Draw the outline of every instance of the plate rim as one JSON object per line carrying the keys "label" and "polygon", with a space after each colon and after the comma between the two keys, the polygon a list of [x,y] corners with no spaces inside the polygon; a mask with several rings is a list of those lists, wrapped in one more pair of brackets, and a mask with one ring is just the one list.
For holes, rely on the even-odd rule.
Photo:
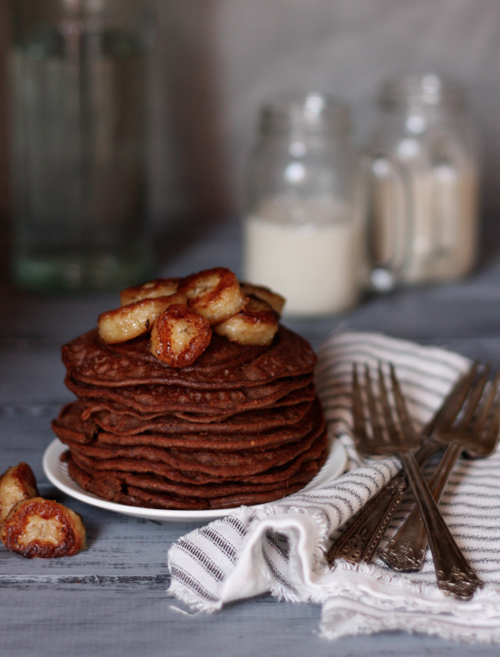
{"label": "plate rim", "polygon": [[[56,437],[47,447],[43,456],[42,463],[45,474],[51,483],[61,491],[71,497],[89,505],[110,511],[140,518],[168,522],[190,522],[209,521],[226,516],[236,511],[239,507],[224,509],[193,510],[195,511],[183,510],[155,509],[121,504],[104,499],[85,491],[75,482],[69,478],[66,465],[58,458],[69,448]],[[331,476],[332,480],[337,478],[344,472],[347,461],[347,453],[343,444],[338,438],[332,438],[328,461],[334,461],[335,467]],[[308,491],[314,488],[314,480],[320,476],[326,464],[306,486]],[[66,477],[71,483],[65,482]],[[66,468],[65,473],[62,468]],[[257,507],[262,505],[252,505]]]}

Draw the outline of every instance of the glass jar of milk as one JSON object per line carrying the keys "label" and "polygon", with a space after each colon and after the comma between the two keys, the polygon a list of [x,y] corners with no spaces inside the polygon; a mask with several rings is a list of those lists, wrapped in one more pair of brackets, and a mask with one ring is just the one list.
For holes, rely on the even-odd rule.
{"label": "glass jar of milk", "polygon": [[370,145],[369,167],[370,175],[369,227],[372,268],[371,278],[374,289],[386,291],[396,286],[452,280],[465,275],[474,264],[477,245],[479,163],[476,130],[466,110],[466,99],[462,88],[433,74],[419,76],[404,75],[388,80],[382,88],[380,99],[380,117]]}
{"label": "glass jar of milk", "polygon": [[358,165],[357,155],[350,139],[349,110],[342,104],[322,94],[311,93],[303,95],[278,97],[264,105],[260,114],[259,136],[250,161],[247,204],[244,220],[244,275],[246,280],[267,286],[286,297],[285,313],[303,317],[325,315],[345,310],[357,302],[360,286],[359,261],[360,248],[359,241],[360,229],[356,218],[355,205]]}

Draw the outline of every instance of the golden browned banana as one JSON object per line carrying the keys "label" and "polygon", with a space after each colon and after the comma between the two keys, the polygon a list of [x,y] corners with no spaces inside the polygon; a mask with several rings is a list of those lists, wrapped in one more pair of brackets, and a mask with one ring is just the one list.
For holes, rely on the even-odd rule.
{"label": "golden browned banana", "polygon": [[151,334],[151,352],[164,363],[176,368],[188,366],[195,361],[205,350],[210,343],[212,332],[208,321],[201,315],[184,304],[176,304],[171,306],[160,315],[154,324]]}
{"label": "golden browned banana", "polygon": [[2,525],[5,519],[13,507],[19,502],[39,495],[35,476],[31,468],[28,464],[22,462],[17,465],[9,468],[0,478],[0,525]]}
{"label": "golden browned banana", "polygon": [[251,284],[244,282],[240,282],[240,285],[243,291],[247,295],[252,295],[268,303],[274,311],[281,315],[284,306],[286,302],[285,298],[266,287]]}
{"label": "golden browned banana", "polygon": [[27,558],[48,558],[74,555],[82,550],[86,549],[86,531],[82,520],[79,515],[61,504],[38,497],[34,497],[20,502],[12,509],[6,518],[1,531],[1,540],[8,549]]}
{"label": "golden browned banana", "polygon": [[224,322],[214,327],[214,331],[220,335],[225,337],[231,341],[244,345],[270,345],[278,329],[279,315],[267,302],[250,295],[244,309]]}
{"label": "golden browned banana", "polygon": [[132,339],[150,331],[157,317],[171,305],[185,302],[185,297],[175,294],[170,295],[144,299],[101,314],[98,320],[98,328],[100,337],[107,343],[119,343]]}
{"label": "golden browned banana", "polygon": [[190,307],[205,317],[211,326],[214,326],[242,310],[245,304],[246,298],[234,273],[228,269],[220,267],[202,271],[184,278],[179,285],[178,292],[186,296]]}
{"label": "golden browned banana", "polygon": [[120,292],[120,300],[122,306],[136,302],[146,298],[155,298],[161,296],[169,296],[176,293],[181,278],[158,278],[139,285],[130,287],[125,289]]}

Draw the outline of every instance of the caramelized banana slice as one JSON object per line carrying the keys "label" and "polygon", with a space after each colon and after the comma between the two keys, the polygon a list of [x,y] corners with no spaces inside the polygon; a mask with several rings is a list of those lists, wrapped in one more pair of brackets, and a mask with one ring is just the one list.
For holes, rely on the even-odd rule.
{"label": "caramelized banana slice", "polygon": [[252,295],[268,303],[274,311],[281,315],[284,306],[286,302],[286,299],[268,288],[263,286],[259,286],[244,282],[240,282],[240,285],[243,291],[246,295]]}
{"label": "caramelized banana slice", "polygon": [[86,532],[82,520],[79,515],[61,504],[38,497],[19,502],[8,515],[1,530],[1,539],[7,549],[18,553],[27,558],[48,558],[74,555],[82,550],[86,549]]}
{"label": "caramelized banana slice", "polygon": [[149,331],[157,317],[171,305],[185,302],[185,297],[173,293],[173,295],[144,299],[101,314],[98,320],[98,328],[100,337],[107,343],[118,343],[133,339]]}
{"label": "caramelized banana slice", "polygon": [[22,462],[17,465],[9,468],[0,478],[0,527],[5,519],[14,506],[19,502],[39,495],[35,476],[31,468],[28,464]]}
{"label": "caramelized banana slice", "polygon": [[279,315],[267,302],[250,295],[243,311],[240,312],[214,328],[215,332],[231,341],[244,345],[270,345],[278,328]]}
{"label": "caramelized banana slice", "polygon": [[242,310],[245,304],[246,298],[234,273],[228,269],[220,267],[202,271],[184,278],[179,285],[178,292],[185,295],[188,300],[188,305],[206,318],[212,327]]}
{"label": "caramelized banana slice", "polygon": [[172,367],[184,367],[194,362],[205,350],[210,343],[212,332],[208,322],[203,316],[183,304],[176,304],[171,306],[159,316],[153,327],[151,334],[151,351],[158,359]]}
{"label": "caramelized banana slice", "polygon": [[176,293],[181,278],[158,278],[136,286],[125,289],[120,292],[120,300],[122,306],[137,302],[146,298],[154,298],[162,296],[169,296]]}

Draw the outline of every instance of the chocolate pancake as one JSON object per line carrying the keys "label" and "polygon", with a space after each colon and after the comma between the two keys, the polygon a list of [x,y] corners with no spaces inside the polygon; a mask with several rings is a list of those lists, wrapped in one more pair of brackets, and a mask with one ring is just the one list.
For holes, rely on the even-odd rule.
{"label": "chocolate pancake", "polygon": [[103,474],[94,470],[93,476],[98,477],[114,475],[123,483],[137,488],[154,492],[169,493],[185,497],[214,498],[242,493],[259,493],[281,489],[284,485],[289,486],[299,484],[303,485],[310,478],[312,470],[316,467],[313,462],[307,462],[295,475],[287,479],[286,484],[282,482],[263,484],[247,484],[235,481],[218,484],[199,485],[195,486],[173,482],[155,475],[138,475],[131,473],[115,473],[109,472]]}
{"label": "chocolate pancake", "polygon": [[[314,383],[311,383],[306,386],[292,391],[283,397],[278,399],[261,409],[253,409],[247,412],[255,413],[261,410],[269,410],[276,409],[303,401],[308,400],[312,401],[316,395]],[[213,415],[209,416],[190,412],[175,412],[174,415],[178,418],[188,422],[197,423],[222,422],[227,420],[232,417],[235,413],[228,413],[221,415]]]}
{"label": "chocolate pancake", "polygon": [[[237,432],[238,434],[263,432],[280,427],[288,426],[300,421],[308,411],[314,398],[314,388],[310,387],[311,399],[279,407],[271,406],[265,409],[259,409],[230,416],[222,421],[204,423],[200,421],[193,422],[181,419],[174,415],[167,414],[154,417],[128,414],[124,408],[110,403],[110,409],[99,403],[74,402],[63,407],[57,419],[52,422],[58,430],[65,429],[83,432],[89,439],[97,431],[96,424],[104,431],[118,435],[131,435],[136,433],[151,432],[162,434],[213,433],[224,434]],[[296,393],[292,393],[287,397],[292,397]]]}
{"label": "chocolate pancake", "polygon": [[64,406],[56,419],[52,420],[51,427],[56,436],[64,443],[65,440],[84,443],[91,442],[96,436],[99,431],[99,427],[91,417],[82,420],[82,417],[85,407],[81,402],[72,402]]}
{"label": "chocolate pancake", "polygon": [[146,385],[114,388],[98,387],[77,383],[68,375],[65,380],[65,384],[79,399],[94,400],[107,399],[142,412],[153,412],[162,413],[179,412],[190,413],[194,407],[197,413],[204,416],[238,413],[250,409],[267,407],[293,391],[305,387],[311,383],[313,376],[311,374],[289,378],[282,378],[258,387],[226,390],[203,390],[191,389],[180,386],[154,385]]}
{"label": "chocolate pancake", "polygon": [[[260,431],[258,426],[256,433],[217,431],[217,425],[212,424],[208,425],[209,431],[203,431],[183,433],[177,432],[169,433],[169,422],[162,422],[168,433],[155,432],[154,428],[143,433],[121,434],[107,430],[102,430],[99,419],[81,420],[81,404],[77,402],[65,406],[57,419],[52,422],[53,432],[64,442],[90,443],[103,446],[152,446],[162,448],[176,447],[200,450],[237,451],[248,449],[266,449],[299,440],[311,432],[315,424],[322,422],[322,413],[318,399],[305,408],[305,412],[292,423],[279,425],[265,431]],[[199,424],[193,426],[199,429]]]}
{"label": "chocolate pancake", "polygon": [[[86,369],[86,362],[102,355],[104,350],[126,360],[143,361],[152,365],[159,365],[165,368],[149,350],[149,338],[141,337],[122,343],[111,344],[105,343],[99,338],[97,329],[93,329],[69,342],[62,347],[62,355],[63,361],[67,368],[76,367],[83,367],[82,374]],[[217,334],[213,334],[211,340],[212,347],[201,354],[192,365],[184,367],[183,370],[189,372],[195,368],[199,372],[207,375],[243,365],[254,360],[270,348],[266,346],[254,346],[240,345],[226,340]],[[94,368],[96,364],[91,364],[89,372]]]}
{"label": "chocolate pancake", "polygon": [[81,400],[86,407],[82,415],[82,419],[86,419],[93,415],[102,411],[115,414],[115,417],[123,416],[135,418],[139,421],[156,420],[166,423],[179,421],[185,423],[181,426],[192,426],[194,431],[199,430],[198,425],[204,425],[224,423],[224,427],[231,422],[236,423],[239,431],[244,430],[244,421],[239,422],[240,415],[249,421],[251,417],[269,419],[274,411],[306,402],[312,402],[316,395],[314,384],[309,385],[293,391],[262,409],[255,409],[235,415],[231,413],[217,414],[208,416],[191,412],[184,412],[162,413],[161,411],[141,412],[133,408],[128,407],[109,399],[101,399]]}
{"label": "chocolate pancake", "polygon": [[[166,494],[158,491],[136,487],[125,482],[111,473],[103,475],[86,472],[80,468],[70,459],[68,463],[68,469],[71,477],[84,489],[98,496],[120,504],[153,508],[184,510],[203,510],[225,508],[229,508],[243,504],[256,504],[273,501],[295,492],[305,485],[303,481],[294,482],[285,487],[279,487],[271,490],[241,491],[237,490],[222,497],[211,498],[207,493],[207,489],[195,488],[205,493],[200,496],[181,496],[174,493]],[[309,480],[315,475],[310,472],[306,472],[305,479]]]}
{"label": "chocolate pancake", "polygon": [[182,386],[198,390],[240,390],[247,387],[261,387],[278,379],[308,375],[313,371],[316,361],[316,357],[309,343],[281,325],[272,344],[269,348],[236,345],[215,334],[205,352],[190,366],[182,368],[172,368],[162,363],[149,352],[149,339],[145,338],[117,345],[106,345],[99,339],[96,329],[63,346],[63,361],[72,380],[79,384],[108,387],[125,387],[158,384],[164,386]]}
{"label": "chocolate pancake", "polygon": [[[98,471],[112,471],[116,473],[155,474],[174,482],[201,485],[213,483],[221,483],[225,481],[236,481],[250,483],[273,483],[283,481],[296,474],[303,463],[317,459],[326,446],[327,434],[325,429],[312,443],[309,448],[301,453],[290,461],[281,465],[274,466],[263,472],[242,475],[235,470],[219,468],[219,474],[203,472],[195,469],[183,470],[164,463],[140,459],[114,458],[105,460],[96,458],[83,453],[81,449],[82,445],[78,444],[71,446],[71,455],[75,463],[83,469],[88,468]],[[206,468],[214,470],[216,468]]]}
{"label": "chocolate pancake", "polygon": [[262,432],[299,423],[311,406],[312,400],[306,400],[287,406],[277,407],[271,406],[267,408],[253,410],[230,416],[223,420],[216,423],[191,422],[174,416],[162,416],[143,420],[139,417],[102,410],[90,416],[104,430],[119,435],[127,435],[149,431],[160,433],[214,433],[221,434],[237,432],[240,434]]}
{"label": "chocolate pancake", "polygon": [[283,482],[276,484],[259,484],[255,485],[236,482],[218,485],[183,486],[151,475],[141,476],[109,471],[96,471],[89,467],[82,468],[68,452],[67,458],[70,476],[84,489],[101,497],[123,504],[164,509],[205,509],[228,508],[244,504],[258,504],[276,500],[297,491],[315,476],[326,460],[327,449],[323,449],[317,459],[304,462],[298,473]]}
{"label": "chocolate pancake", "polygon": [[111,340],[124,339],[119,327],[106,344],[95,329],[66,344],[61,351],[66,369],[66,386],[77,396],[77,401],[66,405],[52,424],[53,431],[69,449],[65,456],[70,476],[85,490],[118,503],[156,508],[188,510],[222,508],[273,501],[300,489],[313,478],[325,461],[328,450],[327,432],[321,404],[317,397],[313,380],[316,357],[308,341],[280,325],[269,346],[250,346],[234,343],[214,333],[207,348],[191,365],[171,368],[151,353],[149,335],[116,344]]}
{"label": "chocolate pancake", "polygon": [[175,447],[167,448],[153,447],[149,445],[132,446],[108,445],[103,445],[97,442],[91,444],[62,441],[70,446],[73,453],[85,455],[97,460],[104,461],[123,459],[128,461],[138,459],[143,463],[150,462],[156,464],[164,464],[171,468],[178,469],[184,472],[199,472],[223,477],[232,476],[235,471],[240,476],[257,474],[276,466],[284,465],[309,448],[312,443],[324,429],[324,421],[320,421],[309,434],[299,440],[265,450],[251,449],[229,452],[212,451],[207,449],[203,450],[188,450]]}

